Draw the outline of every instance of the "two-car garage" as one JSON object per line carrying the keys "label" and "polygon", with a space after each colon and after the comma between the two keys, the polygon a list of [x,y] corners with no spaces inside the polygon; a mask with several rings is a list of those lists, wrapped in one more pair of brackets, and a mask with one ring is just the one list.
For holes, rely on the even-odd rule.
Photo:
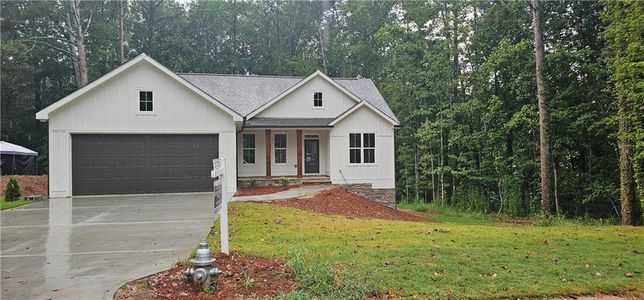
{"label": "two-car garage", "polygon": [[72,195],[129,194],[154,193],[199,192],[212,191],[212,185],[210,174],[213,159],[219,156],[218,134],[72,134]]}
{"label": "two-car garage", "polygon": [[48,122],[48,156],[49,198],[95,195],[213,192],[213,185],[211,175],[213,158],[226,159],[226,189],[230,197],[236,190],[236,127],[244,118],[219,101],[145,55],[140,55],[100,78],[40,111],[36,115],[37,119]]}

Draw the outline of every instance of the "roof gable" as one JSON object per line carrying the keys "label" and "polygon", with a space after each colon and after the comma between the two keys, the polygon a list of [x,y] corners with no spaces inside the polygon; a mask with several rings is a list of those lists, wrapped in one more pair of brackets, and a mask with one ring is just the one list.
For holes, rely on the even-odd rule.
{"label": "roof gable", "polygon": [[251,118],[257,115],[272,105],[283,99],[285,97],[312,80],[317,77],[319,77],[325,80],[337,88],[346,95],[350,98],[357,102],[362,101],[352,93],[342,86],[338,84],[330,78],[320,71],[318,70],[306,78],[300,81],[286,90],[281,93],[249,114],[247,118]]}
{"label": "roof gable", "polygon": [[230,108],[181,77],[154,60],[145,54],[142,54],[120,66],[82,88],[78,90],[38,112],[37,111],[36,118],[40,120],[45,120],[49,119],[49,114],[73,101],[116,76],[136,65],[141,62],[145,61],[158,69],[181,84],[221,109],[232,116],[234,121],[241,121],[243,117]]}
{"label": "roof gable", "polygon": [[[178,75],[225,104],[243,116],[248,116],[266,104],[297,84],[306,79],[305,77],[283,76],[242,75],[203,74],[193,73],[184,73]],[[372,81],[364,78],[328,78],[361,101],[366,101],[393,120],[398,122],[398,120]]]}

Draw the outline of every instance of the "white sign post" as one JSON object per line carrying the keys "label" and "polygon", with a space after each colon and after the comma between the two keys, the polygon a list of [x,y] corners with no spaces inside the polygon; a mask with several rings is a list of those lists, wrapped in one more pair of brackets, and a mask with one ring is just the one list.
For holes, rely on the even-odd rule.
{"label": "white sign post", "polygon": [[214,209],[215,213],[219,210],[220,218],[220,230],[221,252],[227,255],[229,254],[228,239],[229,239],[228,230],[228,212],[227,207],[228,199],[226,179],[225,172],[226,162],[224,158],[223,158],[213,160],[213,171],[211,172],[211,176],[214,180]]}

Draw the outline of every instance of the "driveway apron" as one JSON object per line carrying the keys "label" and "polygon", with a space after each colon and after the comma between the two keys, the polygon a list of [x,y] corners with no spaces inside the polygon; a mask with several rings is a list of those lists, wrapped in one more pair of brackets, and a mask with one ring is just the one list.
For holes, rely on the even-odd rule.
{"label": "driveway apron", "polygon": [[130,280],[167,269],[175,263],[188,257],[201,238],[205,238],[214,222],[212,193],[194,194],[180,194],[55,198],[15,209],[1,211],[0,216],[1,243],[0,260],[2,280],[1,299],[111,299],[118,287]]}

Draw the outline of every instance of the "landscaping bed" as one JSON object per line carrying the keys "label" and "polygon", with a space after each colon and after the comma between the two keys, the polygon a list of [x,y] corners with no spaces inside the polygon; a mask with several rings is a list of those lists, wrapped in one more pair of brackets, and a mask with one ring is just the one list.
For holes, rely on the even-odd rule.
{"label": "landscaping bed", "polygon": [[312,195],[283,200],[273,201],[272,203],[285,206],[308,210],[315,212],[331,215],[342,215],[351,218],[370,218],[390,220],[425,222],[430,221],[421,215],[400,211],[374,202],[366,198],[359,196],[340,188],[335,188],[327,190],[321,191]]}
{"label": "landscaping bed", "polygon": [[294,287],[292,272],[281,259],[275,258],[270,259],[244,255],[233,251],[230,256],[222,253],[217,253],[212,256],[216,259],[214,265],[221,269],[223,273],[215,277],[212,282],[213,286],[213,292],[202,292],[192,281],[188,281],[182,272],[188,268],[188,264],[180,263],[172,269],[130,282],[123,286],[116,292],[115,299],[121,300],[132,299],[234,299],[250,297],[255,298],[262,298],[271,297],[286,293]]}
{"label": "landscaping bed", "polygon": [[288,186],[260,186],[238,187],[238,191],[235,194],[235,196],[247,196],[262,195],[275,193],[283,191],[294,188],[299,187],[299,185],[290,185]]}
{"label": "landscaping bed", "polygon": [[30,175],[6,175],[0,177],[0,198],[4,198],[4,191],[6,186],[8,182],[11,177],[15,177],[19,185],[21,194],[23,197],[33,195],[48,196],[48,175],[40,175],[36,176]]}

